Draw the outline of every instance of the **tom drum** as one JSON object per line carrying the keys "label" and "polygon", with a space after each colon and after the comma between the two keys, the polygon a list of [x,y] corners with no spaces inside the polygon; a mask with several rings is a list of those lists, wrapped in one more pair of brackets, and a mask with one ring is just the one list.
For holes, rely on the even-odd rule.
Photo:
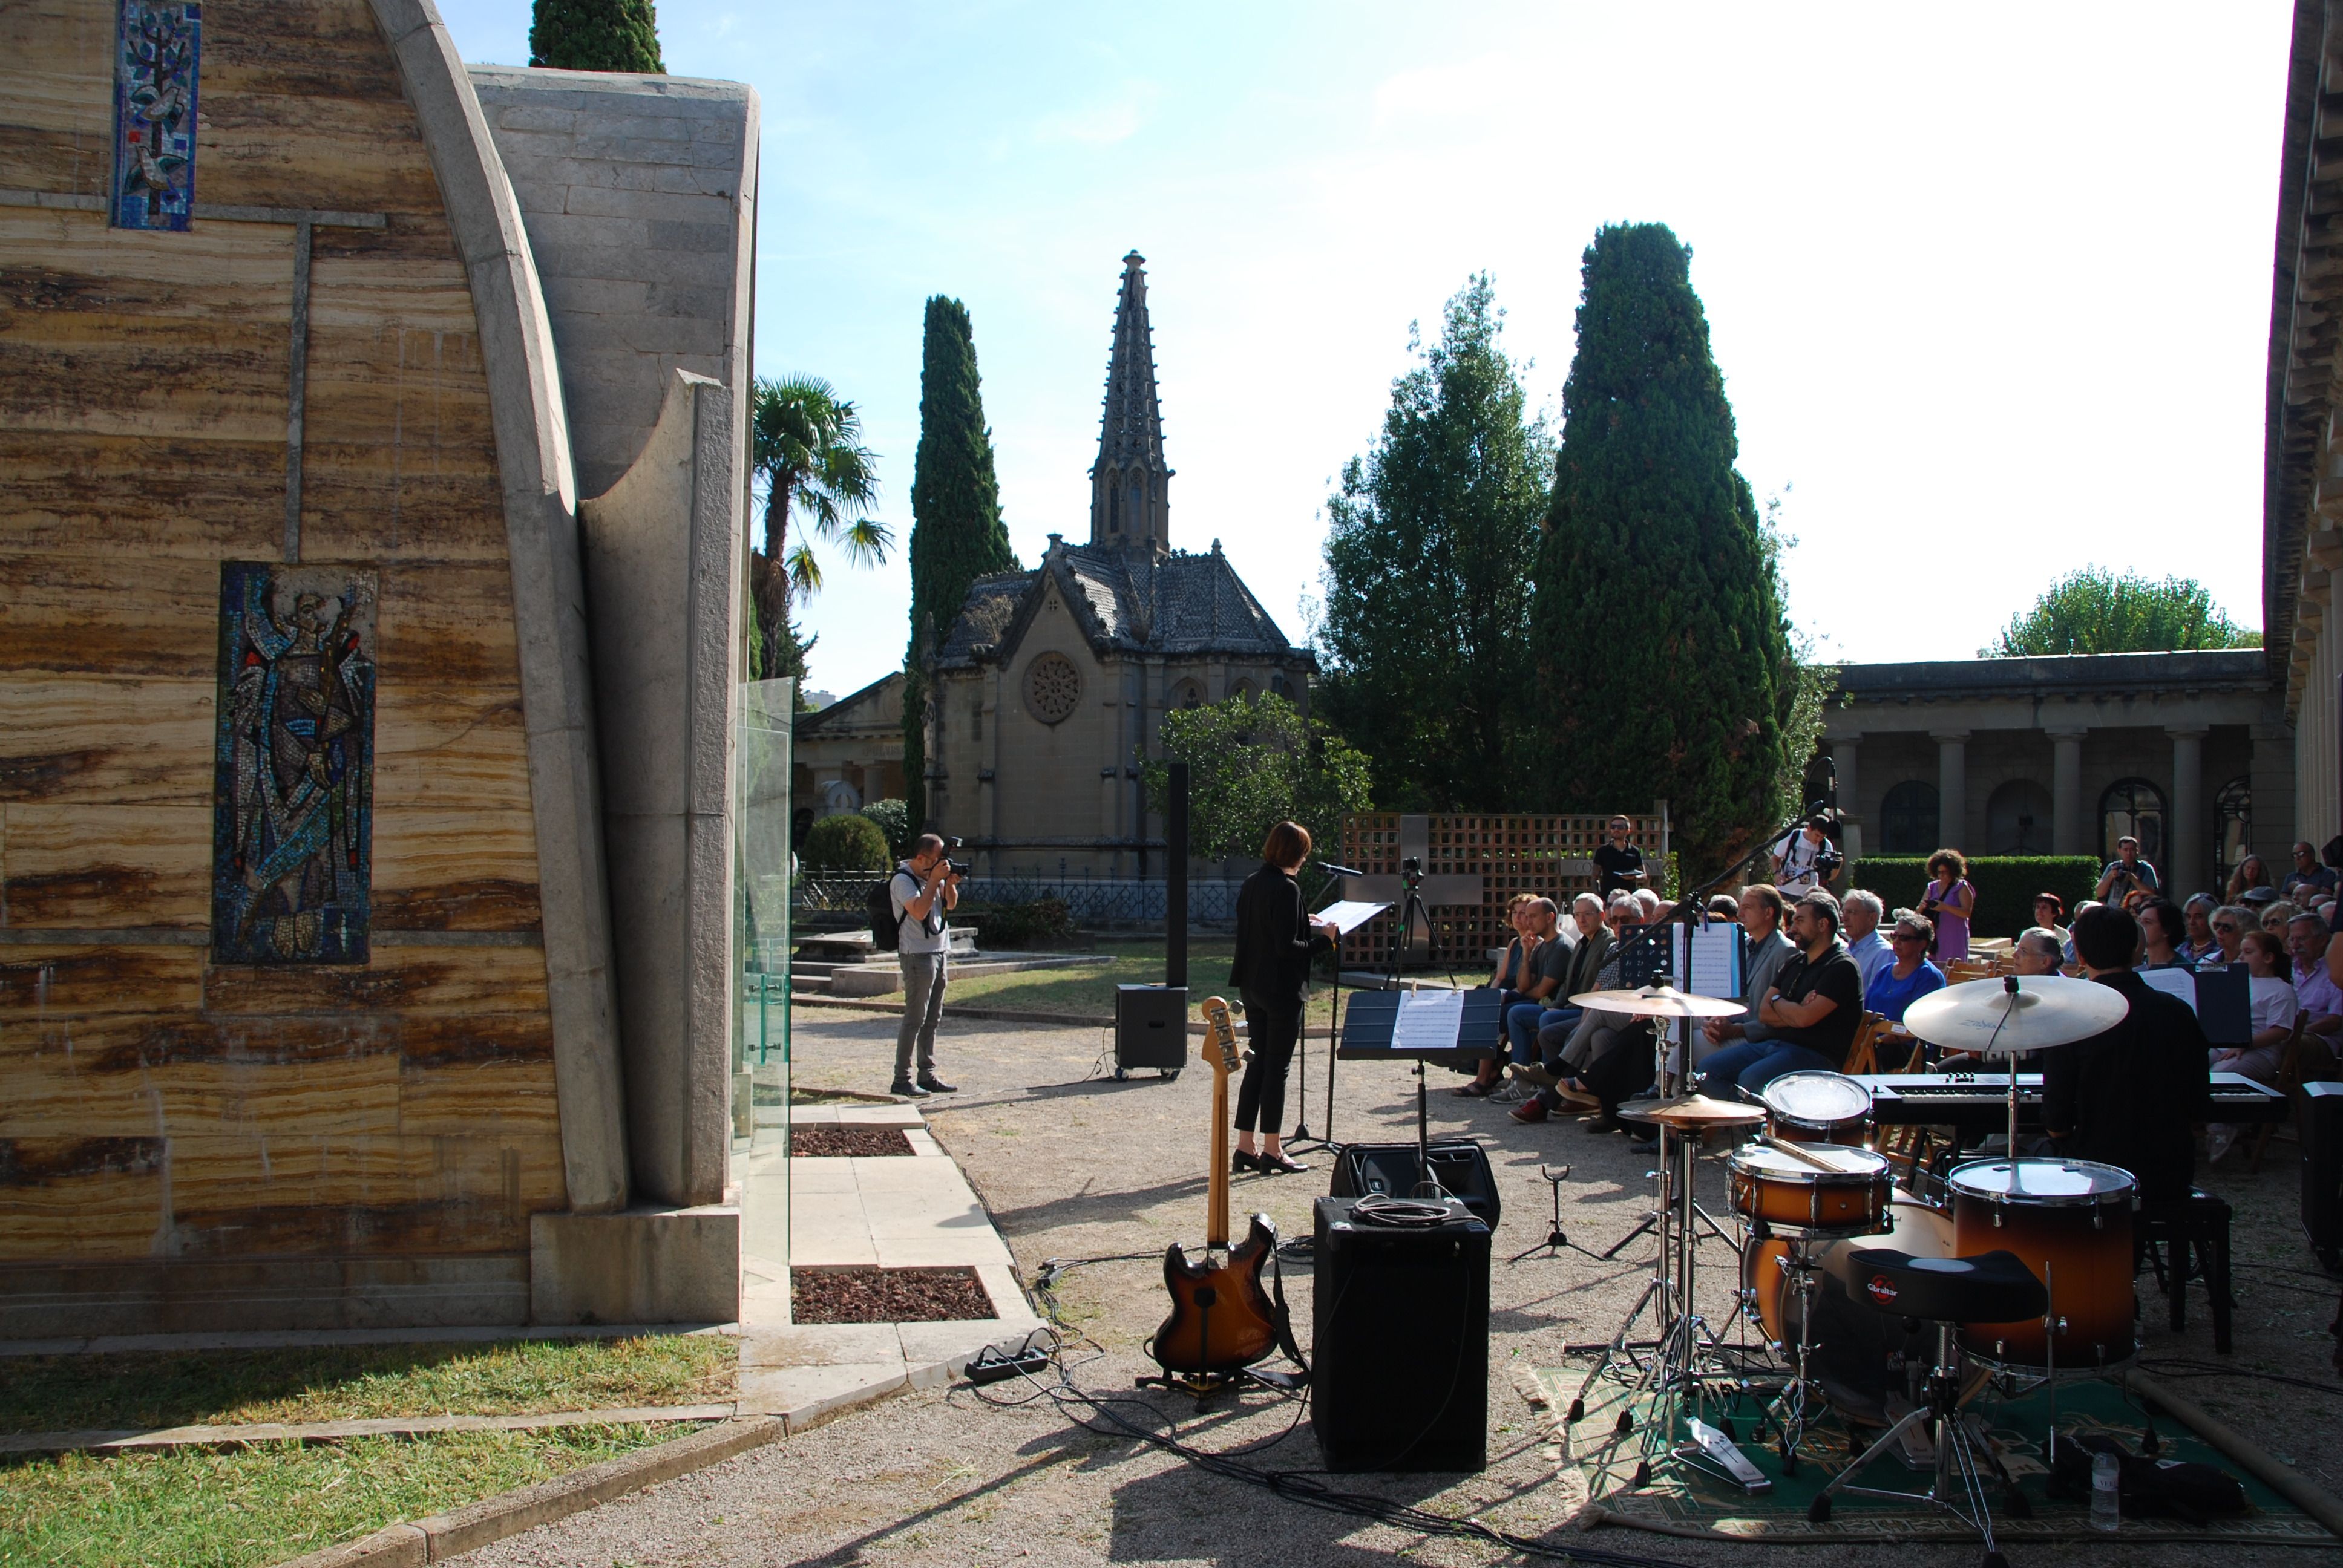
{"label": "tom drum", "polygon": [[1765,1143],[1751,1143],[1735,1150],[1728,1161],[1731,1203],[1735,1211],[1752,1222],[1774,1229],[1819,1234],[1862,1234],[1878,1231],[1887,1211],[1892,1187],[1887,1160],[1867,1150],[1829,1146],[1825,1158],[1843,1169],[1826,1170]]}
{"label": "tom drum", "polygon": [[1766,1131],[1777,1139],[1801,1142],[1823,1142],[1858,1147],[1864,1144],[1872,1112],[1871,1091],[1850,1077],[1825,1070],[1803,1070],[1785,1074],[1768,1082],[1761,1097],[1768,1114]]}
{"label": "tom drum", "polygon": [[2034,1371],[2089,1372],[2127,1362],[2137,1352],[2134,1319],[2132,1211],[2136,1183],[2128,1171],[2104,1163],[2051,1159],[1974,1161],[1956,1168],[1947,1180],[1953,1207],[1956,1255],[1966,1257],[2003,1249],[2018,1256],[2049,1289],[2055,1332],[2047,1332],[2041,1320],[1960,1325],[1959,1342],[1965,1352],[1981,1361]]}

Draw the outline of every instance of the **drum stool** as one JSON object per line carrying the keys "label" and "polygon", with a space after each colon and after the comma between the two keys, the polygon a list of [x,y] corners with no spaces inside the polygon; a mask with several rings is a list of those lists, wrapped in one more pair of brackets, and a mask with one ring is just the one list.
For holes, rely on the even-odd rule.
{"label": "drum stool", "polygon": [[[1982,1472],[1989,1470],[2021,1509],[2015,1483],[1968,1432],[1960,1415],[1962,1371],[1955,1344],[1956,1328],[1963,1322],[2005,1322],[2041,1315],[2048,1310],[2048,1292],[2016,1255],[2001,1250],[1969,1258],[1920,1258],[1888,1248],[1861,1249],[1851,1254],[1865,1298],[1877,1311],[1933,1324],[1937,1332],[1936,1361],[1926,1382],[1925,1399],[1841,1471],[1809,1505],[1810,1523],[1827,1522],[1838,1492],[1934,1503],[1978,1531],[1986,1546],[1985,1568],[2006,1568],[1995,1543]],[[1854,1485],[1855,1479],[1915,1425],[1931,1429],[1936,1458],[1936,1470],[1926,1493],[1914,1493]]]}
{"label": "drum stool", "polygon": [[2153,1268],[2168,1302],[2168,1324],[2176,1332],[2186,1329],[2187,1284],[2194,1261],[2196,1276],[2206,1284],[2214,1327],[2214,1347],[2219,1354],[2232,1352],[2232,1308],[2230,1254],[2231,1206],[2217,1196],[2192,1187],[2186,1198],[2140,1201],[2134,1216],[2136,1262],[2146,1260]]}

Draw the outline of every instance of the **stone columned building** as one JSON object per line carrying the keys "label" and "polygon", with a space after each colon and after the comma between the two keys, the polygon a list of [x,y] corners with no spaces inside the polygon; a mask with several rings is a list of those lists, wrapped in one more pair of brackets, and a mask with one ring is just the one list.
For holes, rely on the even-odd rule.
{"label": "stone columned building", "polygon": [[930,813],[943,831],[965,838],[981,873],[1153,878],[1163,873],[1161,820],[1145,809],[1138,758],[1157,755],[1163,712],[1249,693],[1273,692],[1306,709],[1312,655],[1292,643],[1228,562],[1216,538],[1203,554],[1174,550],[1170,533],[1169,482],[1141,256],[1126,255],[1112,340],[1087,543],[1072,544],[1054,533],[1038,568],[979,578],[936,651],[928,745]]}

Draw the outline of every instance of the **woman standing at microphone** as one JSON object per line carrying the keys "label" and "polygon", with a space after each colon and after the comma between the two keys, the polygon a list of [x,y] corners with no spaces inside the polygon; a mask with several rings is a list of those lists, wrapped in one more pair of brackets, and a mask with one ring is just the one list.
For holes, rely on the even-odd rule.
{"label": "woman standing at microphone", "polygon": [[1282,1153],[1281,1131],[1287,1076],[1301,1028],[1311,959],[1331,947],[1338,928],[1332,921],[1314,920],[1308,913],[1295,876],[1312,849],[1308,830],[1289,819],[1272,829],[1262,849],[1263,864],[1243,884],[1237,901],[1235,955],[1229,983],[1240,991],[1252,1052],[1238,1091],[1233,1172],[1283,1173],[1309,1169]]}

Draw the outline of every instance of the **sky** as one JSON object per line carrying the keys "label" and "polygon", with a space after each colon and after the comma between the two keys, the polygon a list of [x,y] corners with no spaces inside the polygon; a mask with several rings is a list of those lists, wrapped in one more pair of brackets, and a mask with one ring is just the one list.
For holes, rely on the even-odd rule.
{"label": "sky", "polygon": [[[1584,246],[1605,222],[1664,221],[1686,243],[1740,433],[1740,467],[1760,498],[1779,497],[1789,613],[1823,658],[1865,661],[1972,657],[2056,575],[2087,565],[2197,578],[2241,624],[2259,626],[2261,430],[2289,0],[2104,7],[1986,5],[1958,12],[1873,5],[1052,5],[997,3],[829,6],[659,0],[661,47],[672,74],[747,80],[762,99],[756,371],[823,376],[860,409],[898,549],[881,569],[853,570],[836,551],[800,624],[818,636],[809,685],[842,696],[900,666],[907,637],[909,509],[925,298],[946,293],[970,307],[1011,545],[1030,566],[1053,530],[1083,541],[1121,256],[1146,256],[1177,548],[1222,548],[1290,638],[1305,639],[1322,569],[1326,499],[1343,462],[1372,447],[1416,323],[1435,337],[1442,306],[1477,270],[1490,272],[1533,402],[1559,422]],[[468,62],[526,64],[528,8],[523,0],[441,0]]]}

